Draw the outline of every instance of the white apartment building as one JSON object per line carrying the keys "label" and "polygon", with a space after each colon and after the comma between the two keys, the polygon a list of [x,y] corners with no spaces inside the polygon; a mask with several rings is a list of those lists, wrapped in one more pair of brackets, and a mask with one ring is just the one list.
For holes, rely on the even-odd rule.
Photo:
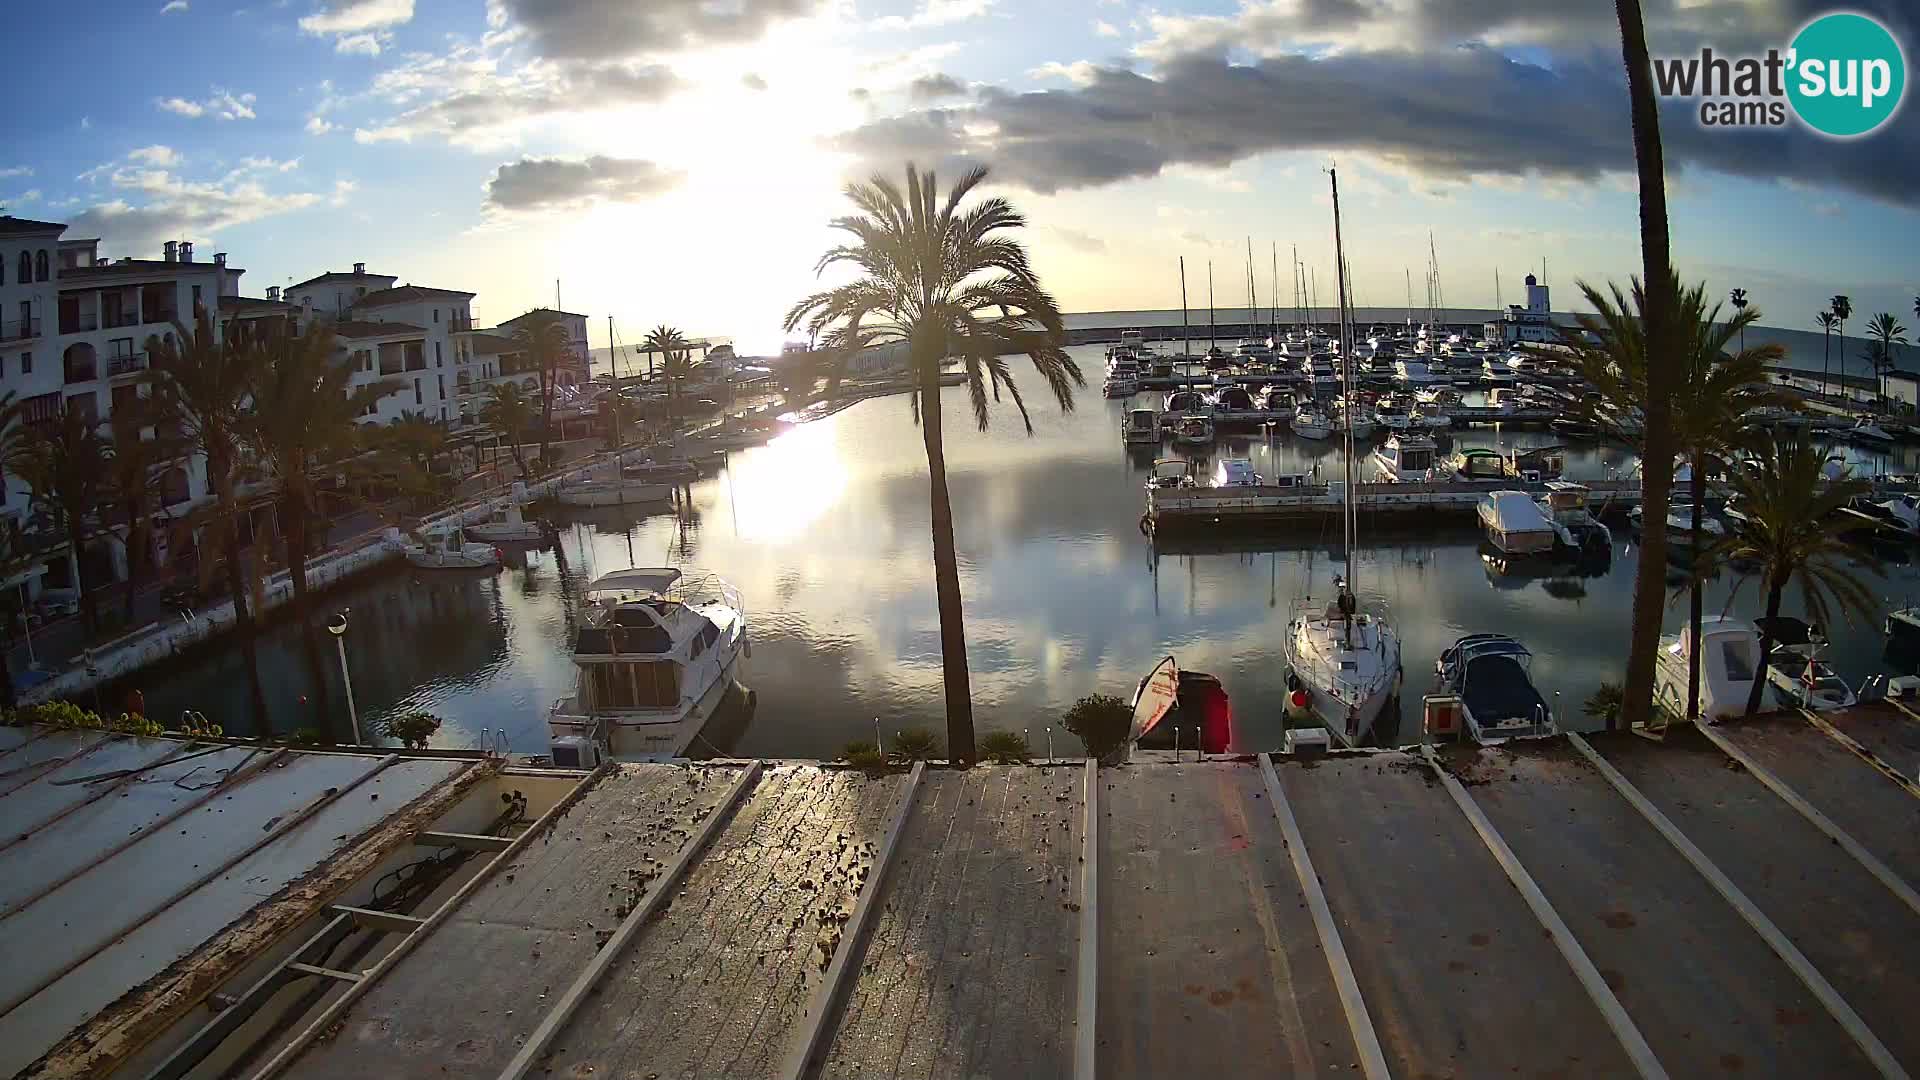
{"label": "white apartment building", "polygon": [[569,356],[556,372],[557,400],[570,406],[583,403],[576,396],[588,386],[591,377],[586,315],[545,308],[537,308],[499,324],[498,328],[477,330],[466,336],[463,360],[455,379],[457,404],[454,414],[458,423],[477,423],[489,386],[508,381],[517,382],[528,396],[537,396],[540,384],[539,373],[526,362],[516,336],[542,320],[556,320],[565,328]]}
{"label": "white apartment building", "polygon": [[[399,384],[401,390],[382,398],[366,412],[363,422],[385,424],[411,411],[448,424],[459,422],[456,376],[470,348],[472,293],[414,285],[395,286],[396,276],[367,274],[364,263],[355,263],[350,273],[330,272],[288,287],[284,295],[300,319],[331,319],[354,375],[350,385],[356,388],[384,380]],[[268,300],[280,300],[278,289],[268,289]]]}

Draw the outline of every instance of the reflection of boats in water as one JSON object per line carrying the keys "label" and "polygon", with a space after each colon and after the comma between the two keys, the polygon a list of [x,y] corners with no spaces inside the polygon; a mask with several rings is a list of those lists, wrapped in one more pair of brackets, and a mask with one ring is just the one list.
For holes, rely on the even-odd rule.
{"label": "reflection of boats in water", "polygon": [[549,717],[552,762],[558,767],[591,768],[603,758],[630,759],[677,755],[685,751],[732,688],[747,648],[746,615],[736,590],[713,575],[689,581],[675,568],[636,568],[605,574],[585,589],[586,611],[572,648],[578,676],[576,693],[553,704]]}
{"label": "reflection of boats in water", "polygon": [[654,503],[668,503],[672,501],[674,489],[673,484],[620,479],[590,479],[573,483],[561,488],[555,496],[558,502],[568,506],[596,507]]}

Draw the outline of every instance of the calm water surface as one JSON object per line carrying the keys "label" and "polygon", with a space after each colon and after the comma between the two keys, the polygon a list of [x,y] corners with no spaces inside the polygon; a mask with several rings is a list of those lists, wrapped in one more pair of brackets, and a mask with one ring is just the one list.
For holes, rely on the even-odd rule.
{"label": "calm water surface", "polygon": [[[922,445],[903,398],[871,400],[732,457],[726,470],[693,485],[693,520],[615,510],[566,514],[560,551],[531,551],[494,575],[395,571],[325,598],[326,609],[352,608],[347,656],[362,719],[420,708],[445,717],[440,744],[476,746],[483,730],[505,729],[516,751],[544,749],[546,708],[574,684],[567,643],[579,586],[596,574],[639,564],[715,571],[739,586],[749,609],[753,649],[744,680],[758,692],[758,708],[708,730],[715,750],[762,756],[823,756],[882,727],[942,726],[939,637],[931,575],[928,500]],[[1252,748],[1277,746],[1285,681],[1280,641],[1293,604],[1308,592],[1323,604],[1343,563],[1337,523],[1265,536],[1225,535],[1153,543],[1141,534],[1142,479],[1153,454],[1127,452],[1117,434],[1126,405],[1084,390],[1073,414],[1038,406],[1030,438],[1010,405],[996,406],[990,431],[974,431],[962,388],[943,402],[977,724],[982,730],[1027,728],[1037,750],[1063,710],[1085,693],[1126,694],[1161,655],[1222,677],[1234,701],[1239,740]],[[1638,549],[1619,523],[1610,560],[1501,573],[1467,516],[1363,528],[1357,574],[1363,598],[1385,602],[1404,638],[1406,732],[1440,651],[1463,633],[1498,630],[1523,640],[1535,652],[1534,678],[1576,726],[1579,701],[1622,669]],[[333,642],[322,633],[313,664],[295,626],[281,624],[260,639],[273,728],[323,727],[344,738],[347,722]],[[233,731],[247,731],[244,668],[230,642],[137,677],[155,716],[195,707]],[[1214,452],[1252,456],[1263,473],[1341,469],[1337,448],[1282,437],[1224,437]],[[1830,659],[1850,682],[1887,669],[1878,621],[1835,629]],[[1632,470],[1627,451],[1588,444],[1569,463],[1575,477],[1594,478]],[[1920,599],[1920,577],[1900,550],[1875,592],[1899,605]],[[1458,431],[1455,446],[1513,447],[1554,443],[1551,432]],[[1737,581],[1725,573],[1707,587],[1708,612],[1722,611]],[[1920,454],[1904,447],[1867,467],[1915,472]],[[1755,615],[1761,599],[1749,583],[1732,598],[1733,613]],[[1096,386],[1101,350],[1074,349]],[[1685,595],[1676,592],[1668,629],[1684,621]]]}

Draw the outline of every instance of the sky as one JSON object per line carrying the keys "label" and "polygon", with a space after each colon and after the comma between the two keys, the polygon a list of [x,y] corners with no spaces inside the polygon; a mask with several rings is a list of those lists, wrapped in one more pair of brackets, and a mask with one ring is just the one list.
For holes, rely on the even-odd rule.
{"label": "sky", "polygon": [[[848,181],[918,162],[946,178],[977,162],[1029,221],[1023,237],[1045,282],[1067,311],[1178,307],[1182,255],[1191,298],[1204,304],[1208,262],[1222,303],[1244,299],[1249,238],[1261,301],[1290,305],[1293,250],[1328,297],[1334,256],[1325,166],[1337,164],[1357,304],[1423,303],[1430,240],[1448,306],[1494,307],[1521,300],[1520,278],[1544,267],[1556,310],[1581,308],[1574,283],[1622,281],[1639,268],[1636,187],[1617,23],[1604,0],[1204,0],[1161,4],[1100,0],[102,0],[82,4],[19,0],[43,47],[15,51],[13,84],[58,88],[0,121],[0,204],[15,215],[69,222],[68,236],[100,236],[104,255],[155,257],[165,239],[193,239],[200,257],[226,250],[249,295],[358,262],[408,282],[476,292],[475,317],[492,323],[553,301],[592,317],[594,345],[605,344],[609,314],[625,343],[661,322],[765,352],[779,347],[784,310],[811,289]],[[1807,329],[1834,293],[1852,297],[1856,328],[1883,309],[1912,327],[1920,277],[1920,117],[1910,102],[1874,135],[1836,142],[1797,127],[1755,133],[1707,130],[1685,106],[1663,112],[1675,263],[1717,296],[1741,286],[1769,324]],[[1805,0],[1643,0],[1654,55],[1749,52],[1785,42],[1825,6]],[[1920,19],[1903,0],[1850,2],[1911,44]]]}

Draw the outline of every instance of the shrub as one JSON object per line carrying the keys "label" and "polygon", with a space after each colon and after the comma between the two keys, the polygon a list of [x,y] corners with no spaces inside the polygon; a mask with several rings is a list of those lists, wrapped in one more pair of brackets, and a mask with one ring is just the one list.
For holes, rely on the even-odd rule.
{"label": "shrub", "polygon": [[1031,755],[1025,735],[1011,731],[995,731],[984,734],[979,743],[979,751],[983,760],[998,764],[1015,764],[1029,762]]}
{"label": "shrub", "polygon": [[1599,721],[1607,728],[1612,728],[1616,722],[1623,706],[1624,694],[1621,684],[1604,681],[1582,705],[1585,716]]}
{"label": "shrub", "polygon": [[904,728],[894,736],[892,753],[893,759],[904,762],[914,762],[927,760],[935,756],[939,750],[939,739],[933,732],[925,728]]}
{"label": "shrub", "polygon": [[1063,716],[1063,726],[1082,740],[1087,756],[1104,759],[1110,757],[1125,746],[1132,724],[1132,709],[1120,698],[1109,695],[1096,694],[1080,698]]}
{"label": "shrub", "polygon": [[888,763],[887,756],[877,749],[866,749],[847,755],[847,761],[850,766],[870,771],[877,771],[885,768]]}
{"label": "shrub", "polygon": [[142,736],[156,736],[164,734],[164,728],[158,723],[146,717],[122,713],[112,716],[104,716],[69,701],[63,700],[33,704],[17,708],[8,718],[9,723],[19,725],[41,725],[70,730],[95,730]]}
{"label": "shrub", "polygon": [[376,733],[399,740],[405,748],[412,750],[424,749],[432,737],[442,725],[443,721],[433,714],[423,711],[411,711],[397,715],[379,719],[373,724]]}
{"label": "shrub", "polygon": [[871,741],[865,740],[855,740],[845,744],[840,750],[840,759],[851,761],[858,756],[879,753],[879,747]]}

